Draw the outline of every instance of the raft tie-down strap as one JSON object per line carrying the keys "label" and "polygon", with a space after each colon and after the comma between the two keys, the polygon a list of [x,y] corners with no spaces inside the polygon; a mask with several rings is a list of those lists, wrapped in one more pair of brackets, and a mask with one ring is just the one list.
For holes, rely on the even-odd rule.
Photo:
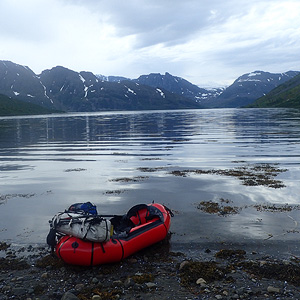
{"label": "raft tie-down strap", "polygon": [[60,244],[58,251],[59,256],[61,257],[60,253],[61,249],[66,242],[71,238],[72,238],[72,236],[68,236],[68,238],[66,238],[66,240]]}
{"label": "raft tie-down strap", "polygon": [[117,244],[118,241],[120,245],[122,250],[122,254],[121,261],[123,259],[125,254],[123,245],[119,238],[118,237],[114,237],[113,239],[112,237],[112,242],[115,244]]}
{"label": "raft tie-down strap", "polygon": [[108,225],[107,220],[104,220],[106,227],[106,234],[105,241],[107,241],[108,240],[110,236],[107,235],[110,235],[110,231],[108,229]]}
{"label": "raft tie-down strap", "polygon": [[92,242],[91,249],[91,266],[93,266],[94,251],[94,242]]}
{"label": "raft tie-down strap", "polygon": [[168,229],[166,225],[165,224],[164,222],[163,225],[166,231],[166,234],[168,234]]}
{"label": "raft tie-down strap", "polygon": [[118,239],[119,242],[121,246],[122,252],[122,258],[121,259],[125,258],[124,257],[124,248],[122,242]]}
{"label": "raft tie-down strap", "polygon": [[101,241],[100,245],[103,253],[105,254],[105,250],[102,242]]}

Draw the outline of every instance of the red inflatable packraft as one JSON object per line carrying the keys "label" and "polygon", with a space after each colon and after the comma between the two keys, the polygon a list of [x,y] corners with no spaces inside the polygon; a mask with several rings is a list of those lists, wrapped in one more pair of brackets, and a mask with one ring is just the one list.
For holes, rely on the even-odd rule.
{"label": "red inflatable packraft", "polygon": [[65,262],[69,264],[88,266],[117,262],[144,248],[145,248],[162,240],[166,237],[170,227],[170,219],[172,214],[170,210],[163,205],[154,203],[147,205],[144,204],[133,207],[122,219],[126,218],[130,226],[124,231],[118,231],[118,221],[120,224],[120,218],[117,220],[112,217],[111,221],[114,226],[115,230],[109,241],[105,242],[93,242],[67,235],[63,236],[55,247],[57,256]]}

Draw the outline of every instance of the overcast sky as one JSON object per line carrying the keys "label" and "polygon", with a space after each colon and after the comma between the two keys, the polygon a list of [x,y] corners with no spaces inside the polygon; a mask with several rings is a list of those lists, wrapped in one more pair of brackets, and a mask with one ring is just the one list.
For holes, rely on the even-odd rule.
{"label": "overcast sky", "polygon": [[113,75],[135,78],[143,74],[168,72],[176,76],[182,77],[199,86],[222,86],[231,84],[240,75],[257,70],[279,73],[291,70],[300,71],[300,0],[294,0],[122,0],[0,0],[0,60],[9,60],[19,64],[28,66],[37,74],[44,70],[60,65],[76,71],[90,71],[96,74]]}

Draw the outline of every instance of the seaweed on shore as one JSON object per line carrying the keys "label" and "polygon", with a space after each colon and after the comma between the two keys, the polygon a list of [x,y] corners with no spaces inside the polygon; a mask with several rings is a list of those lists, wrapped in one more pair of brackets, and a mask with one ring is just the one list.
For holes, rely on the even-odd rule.
{"label": "seaweed on shore", "polygon": [[108,195],[117,194],[118,195],[125,192],[127,190],[108,190],[110,191],[106,191],[105,194],[110,194]]}
{"label": "seaweed on shore", "polygon": [[152,274],[146,273],[142,273],[144,274],[137,274],[130,277],[135,283],[140,284],[146,283],[149,282],[153,282],[154,280],[154,275]]}
{"label": "seaweed on shore", "polygon": [[26,261],[19,259],[14,259],[0,258],[0,270],[20,270],[29,269],[30,267],[30,266]]}
{"label": "seaweed on shore", "polygon": [[55,255],[49,255],[51,254],[44,256],[36,261],[36,262],[35,266],[39,268],[46,268],[50,266],[54,269],[59,269],[65,265],[66,264]]}
{"label": "seaweed on shore", "polygon": [[[226,215],[232,214],[236,214],[240,211],[240,207],[225,205],[225,207],[222,203],[221,205],[219,203],[211,201],[201,201],[197,206],[197,208],[207,213],[212,214],[216,214],[225,216]],[[221,201],[222,202],[222,198]]]}
{"label": "seaweed on shore", "polygon": [[165,167],[152,167],[154,168],[146,167],[139,167],[138,170],[142,172],[152,172],[150,173],[160,171],[165,169]]}
{"label": "seaweed on shore", "polygon": [[180,176],[185,177],[190,174],[194,174],[198,175],[205,174],[217,175],[228,176],[237,178],[242,181],[242,184],[248,186],[265,186],[271,188],[282,188],[286,186],[280,180],[276,180],[275,177],[281,173],[288,171],[285,169],[281,169],[274,165],[266,163],[259,164],[240,166],[236,168],[230,169],[214,169],[208,170],[198,169],[176,170],[171,171],[170,174],[176,176]]}
{"label": "seaweed on shore", "polygon": [[4,249],[4,251],[8,249],[10,246],[10,244],[8,244],[5,242],[0,242],[0,251],[3,251]]}
{"label": "seaweed on shore", "polygon": [[217,214],[223,216],[239,213],[242,209],[246,209],[253,208],[260,212],[268,212],[277,213],[286,212],[290,212],[294,210],[300,210],[300,205],[279,204],[265,203],[260,204],[248,205],[240,207],[236,206],[224,205],[224,203],[227,204],[233,202],[227,199],[220,198],[220,203],[209,200],[210,201],[201,201],[200,203],[196,204],[196,208],[206,213],[213,214]]}
{"label": "seaweed on shore", "polygon": [[78,172],[85,171],[88,169],[80,168],[75,168],[71,169],[67,169],[63,171],[65,172]]}
{"label": "seaweed on shore", "polygon": [[123,177],[114,179],[109,180],[111,181],[116,182],[137,182],[150,178],[147,176],[138,176],[131,178],[127,177]]}
{"label": "seaweed on shore", "polygon": [[196,286],[196,283],[199,278],[203,278],[207,282],[212,282],[218,280],[222,280],[226,279],[226,275],[233,270],[229,267],[220,267],[217,263],[213,261],[205,262],[196,262],[190,261],[184,265],[180,271],[180,279],[182,286],[187,287]]}
{"label": "seaweed on shore", "polygon": [[5,201],[12,198],[18,198],[16,197],[23,198],[27,198],[27,199],[35,196],[37,194],[33,193],[29,193],[25,194],[17,193],[19,194],[4,194],[6,195],[0,194],[0,202]]}
{"label": "seaweed on shore", "polygon": [[262,212],[260,211],[277,212],[289,212],[293,210],[294,209],[299,209],[300,206],[299,205],[293,206],[285,204],[285,205],[266,204],[258,204],[253,206],[257,211]]}
{"label": "seaweed on shore", "polygon": [[244,261],[246,262],[241,262],[237,264],[238,267],[242,267],[245,271],[254,275],[261,279],[262,278],[274,279],[276,280],[285,281],[296,286],[300,286],[300,266],[295,264],[290,263],[276,262],[272,262],[250,261]]}
{"label": "seaweed on shore", "polygon": [[235,250],[229,249],[222,249],[216,253],[215,256],[216,258],[225,259],[230,259],[234,258],[243,259],[245,256],[247,251],[239,249]]}

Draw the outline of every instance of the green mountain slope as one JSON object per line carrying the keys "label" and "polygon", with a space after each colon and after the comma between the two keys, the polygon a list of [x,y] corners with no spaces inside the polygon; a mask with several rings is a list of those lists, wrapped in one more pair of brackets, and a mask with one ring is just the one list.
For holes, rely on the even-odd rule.
{"label": "green mountain slope", "polygon": [[0,94],[0,116],[8,116],[25,115],[29,115],[46,114],[56,112],[54,111],[35,104],[29,103],[27,103],[23,101],[10,98],[7,96]]}
{"label": "green mountain slope", "polygon": [[300,108],[300,74],[286,82],[273,89],[271,92],[264,96],[257,99],[254,103],[246,107],[277,107],[296,108]]}

